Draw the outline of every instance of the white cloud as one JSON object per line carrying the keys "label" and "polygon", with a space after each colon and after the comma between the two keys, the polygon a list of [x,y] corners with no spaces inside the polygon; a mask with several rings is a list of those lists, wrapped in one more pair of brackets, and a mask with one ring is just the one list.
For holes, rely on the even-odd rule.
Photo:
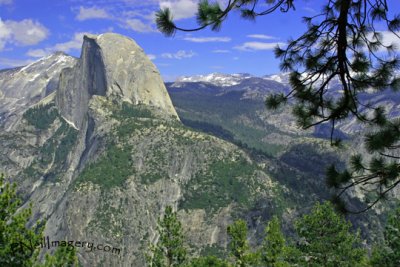
{"label": "white cloud", "polygon": [[161,9],[165,8],[169,8],[171,11],[174,19],[177,20],[194,17],[197,11],[197,7],[198,1],[194,0],[169,0],[167,1],[163,0],[161,1],[160,1],[159,5]]}
{"label": "white cloud", "polygon": [[79,33],[75,33],[73,37],[70,41],[55,44],[54,46],[46,49],[48,51],[53,52],[58,51],[62,51],[67,53],[71,51],[72,50],[80,50],[82,46],[83,40],[83,36],[88,33],[84,32],[77,32]]}
{"label": "white cloud", "polygon": [[81,6],[79,9],[79,12],[75,18],[76,19],[80,21],[82,21],[92,19],[106,19],[111,18],[111,15],[108,14],[107,11],[101,8],[95,7],[96,6],[87,8]]}
{"label": "white cloud", "polygon": [[214,53],[229,53],[232,51],[221,49],[217,49],[212,51]]}
{"label": "white cloud", "polygon": [[56,43],[56,44],[50,47],[47,47],[43,49],[32,49],[27,52],[26,55],[32,57],[37,57],[37,58],[46,56],[53,53],[58,51],[62,51],[66,53],[68,53],[73,50],[80,50],[82,46],[83,40],[83,36],[89,33],[85,32],[78,32],[76,33],[75,33],[71,40],[64,42],[60,43]]}
{"label": "white cloud", "polygon": [[40,58],[44,57],[48,55],[48,52],[46,50],[42,49],[30,49],[26,54],[26,55],[31,57]]}
{"label": "white cloud", "polygon": [[248,35],[246,36],[250,38],[261,39],[266,39],[264,40],[271,39],[280,39],[278,38],[273,36],[262,34],[250,34],[252,35]]}
{"label": "white cloud", "polygon": [[10,38],[11,37],[11,33],[10,29],[8,29],[4,22],[3,22],[0,17],[0,50],[1,52],[4,48],[6,44]]}
{"label": "white cloud", "polygon": [[25,19],[21,21],[6,20],[6,21],[0,23],[0,43],[2,43],[4,48],[5,42],[9,42],[21,46],[25,46],[34,45],[39,43],[47,38],[49,34],[49,30],[39,22],[29,19]]}
{"label": "white cloud", "polygon": [[155,32],[155,29],[154,29],[149,25],[142,22],[141,20],[137,19],[129,19],[124,22],[125,24],[124,28],[127,28],[135,31],[138,32],[144,33],[145,32]]}
{"label": "white cloud", "polygon": [[234,49],[245,51],[267,50],[271,50],[275,48],[278,45],[285,45],[285,43],[277,42],[273,43],[257,42],[245,42],[245,43],[239,46],[234,47]]}
{"label": "white cloud", "polygon": [[148,58],[151,60],[155,60],[156,58],[156,56],[152,54],[147,54]]}
{"label": "white cloud", "polygon": [[9,5],[13,3],[13,0],[0,0],[0,6],[3,5]]}
{"label": "white cloud", "polygon": [[26,60],[16,59],[4,58],[0,58],[0,68],[11,67],[15,67],[24,66],[29,64],[35,61],[33,60]]}
{"label": "white cloud", "polygon": [[[400,31],[396,32],[396,34],[395,34],[389,31],[382,31],[377,33],[381,34],[380,35],[381,39],[380,39],[382,43],[386,46],[393,45],[396,52],[400,52],[400,38],[396,36],[397,33],[400,37]],[[368,33],[367,37],[369,41],[376,41],[372,33]],[[380,46],[378,50],[378,52],[387,53],[387,49],[385,47],[381,46]],[[368,48],[365,45],[363,48],[364,52],[369,52]]]}
{"label": "white cloud", "polygon": [[154,10],[148,9],[140,9],[138,10],[133,10],[123,11],[121,15],[123,16],[121,17],[132,18],[141,18],[148,21],[154,21],[156,12]]}
{"label": "white cloud", "polygon": [[194,53],[196,52],[190,51],[180,50],[175,53],[163,53],[161,56],[161,57],[171,59],[179,59],[190,58],[198,54]]}
{"label": "white cloud", "polygon": [[184,40],[192,42],[200,43],[209,42],[230,42],[231,40],[231,38],[229,37],[185,37]]}
{"label": "white cloud", "polygon": [[[387,46],[393,44],[395,48],[399,53],[400,49],[400,38],[396,36],[396,35],[389,31],[384,31],[379,33],[383,34],[382,35],[382,43]],[[381,47],[380,52],[384,52],[387,50],[383,47]],[[398,32],[395,33],[400,36],[400,31]]]}

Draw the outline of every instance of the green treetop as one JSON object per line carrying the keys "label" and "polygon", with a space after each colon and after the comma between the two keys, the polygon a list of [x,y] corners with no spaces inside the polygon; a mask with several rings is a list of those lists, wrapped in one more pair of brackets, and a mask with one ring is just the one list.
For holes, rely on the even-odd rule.
{"label": "green treetop", "polygon": [[150,247],[150,253],[147,258],[148,258],[148,262],[151,267],[169,267],[182,266],[186,261],[187,252],[184,246],[184,237],[182,231],[182,227],[180,222],[177,218],[176,212],[173,211],[171,206],[166,206],[163,218],[158,218],[158,231],[159,237],[158,242]]}
{"label": "green treetop", "polygon": [[0,175],[0,256],[0,266],[32,266],[36,257],[37,257],[40,251],[36,248],[36,244],[39,243],[42,237],[43,227],[39,222],[31,229],[27,228],[26,226],[32,214],[30,207],[17,212],[18,209],[21,205],[21,199],[17,197],[16,190],[16,185],[5,182],[4,175]]}
{"label": "green treetop", "polygon": [[268,223],[265,229],[265,236],[261,252],[261,261],[265,266],[272,267],[282,267],[286,266],[289,267],[290,265],[286,260],[287,255],[289,251],[288,247],[286,245],[286,241],[284,236],[281,230],[281,226],[278,218],[275,215]]}
{"label": "green treetop", "polygon": [[16,185],[6,182],[3,173],[0,176],[0,266],[20,267],[29,266],[43,267],[64,266],[78,266],[78,261],[75,250],[66,251],[63,247],[58,248],[53,256],[46,253],[44,264],[39,259],[39,245],[43,237],[44,222],[37,221],[33,228],[28,228],[27,225],[32,214],[31,206],[25,209],[21,209],[22,200],[17,196],[16,189]]}
{"label": "green treetop", "polygon": [[300,239],[298,247],[302,255],[299,261],[308,266],[347,266],[351,267],[358,266],[366,266],[366,253],[365,249],[361,248],[361,241],[358,233],[355,234],[350,231],[351,227],[351,223],[346,221],[342,216],[335,213],[333,206],[328,202],[321,204],[317,203],[313,208],[311,213],[303,216],[295,224],[295,229]]}
{"label": "green treetop", "polygon": [[229,246],[231,253],[235,260],[235,267],[242,267],[257,266],[259,256],[257,254],[250,251],[250,247],[247,238],[247,223],[243,220],[236,220],[233,224],[228,226],[227,232],[230,238]]}
{"label": "green treetop", "polygon": [[384,235],[384,243],[374,247],[371,259],[371,265],[376,266],[382,266],[393,267],[400,266],[400,206],[390,214],[385,228]]}

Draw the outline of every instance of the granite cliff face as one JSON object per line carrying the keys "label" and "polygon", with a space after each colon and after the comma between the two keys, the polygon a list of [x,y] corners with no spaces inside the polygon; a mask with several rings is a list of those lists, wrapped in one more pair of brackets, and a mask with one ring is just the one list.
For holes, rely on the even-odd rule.
{"label": "granite cliff face", "polygon": [[159,73],[154,65],[147,57],[139,46],[130,38],[116,34],[111,33],[107,33],[98,36],[88,35],[84,37],[81,56],[75,66],[63,70],[60,77],[60,81],[56,96],[56,104],[64,118],[73,123],[78,129],[82,128],[84,120],[84,115],[87,111],[90,98],[94,95],[105,96],[134,104],[143,104],[153,106],[164,110],[166,113],[178,117],[169,97]]}
{"label": "granite cliff face", "polygon": [[[89,253],[84,249],[78,249],[80,261],[85,266],[145,266],[144,256],[149,244],[158,240],[156,222],[167,204],[177,209],[188,238],[188,243],[198,253],[213,246],[213,250],[224,250],[227,244],[226,225],[232,221],[233,216],[246,216],[260,198],[264,200],[264,205],[256,210],[274,208],[283,210],[278,200],[282,193],[278,185],[266,172],[265,166],[260,166],[251,160],[246,153],[233,144],[209,135],[197,132],[182,125],[157,70],[140,48],[129,38],[115,34],[104,34],[97,36],[86,36],[83,41],[82,53],[79,59],[68,58],[63,70],[54,71],[47,79],[56,83],[50,90],[45,82],[27,86],[35,95],[35,100],[30,100],[31,94],[27,94],[24,108],[14,115],[16,119],[10,124],[9,115],[4,121],[4,125],[11,125],[0,132],[0,146],[5,156],[0,159],[0,170],[17,183],[26,205],[33,203],[34,219],[41,218],[47,220],[45,234],[56,240],[75,240],[107,245],[120,249],[120,253],[93,252]],[[10,74],[22,70],[16,69],[5,72],[0,83],[19,84]],[[20,88],[1,86],[2,97]],[[254,221],[254,231],[262,229],[261,221]],[[46,72],[44,67],[38,69],[38,73]]]}

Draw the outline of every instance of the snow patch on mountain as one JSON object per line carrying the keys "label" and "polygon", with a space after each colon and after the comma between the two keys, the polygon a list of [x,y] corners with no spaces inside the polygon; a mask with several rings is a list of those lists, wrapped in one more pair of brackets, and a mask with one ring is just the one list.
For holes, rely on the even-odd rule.
{"label": "snow patch on mountain", "polygon": [[275,82],[281,83],[286,85],[289,84],[290,72],[284,72],[286,73],[282,73],[276,74],[263,76],[263,79],[268,80],[277,81]]}
{"label": "snow patch on mountain", "polygon": [[253,77],[252,75],[245,73],[230,74],[216,73],[212,73],[205,75],[185,76],[178,78],[175,82],[177,86],[175,87],[179,87],[179,83],[184,82],[205,82],[213,84],[213,85],[225,87],[226,86],[231,86],[239,84],[241,82],[246,79]]}

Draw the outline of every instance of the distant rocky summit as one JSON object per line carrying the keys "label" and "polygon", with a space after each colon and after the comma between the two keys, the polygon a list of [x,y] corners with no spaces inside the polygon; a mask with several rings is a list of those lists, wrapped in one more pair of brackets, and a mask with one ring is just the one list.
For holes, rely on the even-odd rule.
{"label": "distant rocky summit", "polygon": [[67,67],[71,67],[76,63],[76,59],[61,52],[58,52],[26,66],[12,69],[2,70],[0,72],[0,126],[1,126],[7,129],[18,119],[26,109],[35,104],[52,93],[57,89],[61,71]]}
{"label": "distant rocky summit", "polygon": [[80,58],[73,67],[63,70],[60,77],[60,81],[56,96],[56,103],[62,115],[68,120],[72,122],[77,128],[81,128],[84,120],[83,116],[87,111],[89,100],[94,95],[111,97],[123,101],[134,104],[145,104],[161,108],[168,114],[177,116],[176,112],[172,104],[159,73],[154,65],[148,58],[143,51],[132,39],[118,34],[110,33],[106,33],[98,36],[90,35],[85,35],[82,49],[82,53]]}

